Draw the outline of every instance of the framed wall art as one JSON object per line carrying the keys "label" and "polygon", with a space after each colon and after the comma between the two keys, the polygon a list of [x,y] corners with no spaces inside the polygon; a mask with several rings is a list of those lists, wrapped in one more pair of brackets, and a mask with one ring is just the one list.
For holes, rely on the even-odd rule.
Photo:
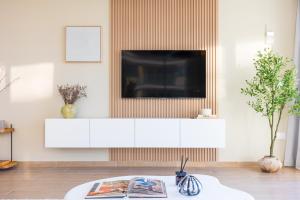
{"label": "framed wall art", "polygon": [[65,61],[68,62],[101,62],[101,27],[99,26],[67,26],[65,31],[66,37],[66,48]]}

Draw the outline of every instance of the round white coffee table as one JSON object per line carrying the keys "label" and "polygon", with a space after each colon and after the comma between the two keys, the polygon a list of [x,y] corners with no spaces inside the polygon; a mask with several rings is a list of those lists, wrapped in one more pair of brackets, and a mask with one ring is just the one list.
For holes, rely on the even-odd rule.
{"label": "round white coffee table", "polygon": [[[86,183],[75,187],[68,191],[64,198],[66,200],[84,200],[87,193],[88,193],[95,182],[109,181],[120,180],[129,180],[135,177],[145,177],[163,180],[165,182],[168,198],[174,200],[179,199],[183,200],[184,199],[188,199],[195,200],[195,199],[204,200],[255,200],[252,196],[245,192],[234,189],[223,185],[219,182],[217,178],[211,176],[203,175],[195,175],[201,182],[203,186],[203,190],[199,195],[192,197],[188,197],[184,196],[179,193],[175,184],[175,176],[152,176],[138,175],[136,176],[124,176],[98,180]],[[120,198],[114,199],[110,198],[110,200],[120,200]],[[155,199],[153,198],[147,198],[147,200]]]}

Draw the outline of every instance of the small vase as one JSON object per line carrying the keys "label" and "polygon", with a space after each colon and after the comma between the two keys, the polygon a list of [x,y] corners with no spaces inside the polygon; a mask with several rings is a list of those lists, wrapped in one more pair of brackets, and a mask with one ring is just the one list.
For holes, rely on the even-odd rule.
{"label": "small vase", "polygon": [[275,157],[266,156],[262,158],[258,161],[261,171],[262,170],[264,172],[269,173],[273,173],[279,171],[282,167],[282,163],[279,159]]}
{"label": "small vase", "polygon": [[203,189],[202,183],[195,177],[191,175],[187,175],[178,183],[179,193],[185,196],[195,196],[199,194]]}
{"label": "small vase", "polygon": [[65,104],[61,109],[61,113],[64,118],[74,118],[76,115],[76,109],[74,105],[72,104]]}
{"label": "small vase", "polygon": [[178,185],[178,183],[188,174],[184,171],[178,171],[174,172],[176,173],[176,179],[175,182],[176,180],[176,185]]}

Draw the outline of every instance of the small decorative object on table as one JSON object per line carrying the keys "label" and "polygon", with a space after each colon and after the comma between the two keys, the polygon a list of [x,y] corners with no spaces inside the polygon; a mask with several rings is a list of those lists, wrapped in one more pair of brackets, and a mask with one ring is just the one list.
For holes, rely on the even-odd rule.
{"label": "small decorative object on table", "polygon": [[199,114],[194,118],[197,119],[204,119],[213,118],[217,118],[217,115],[213,114],[212,113],[212,109],[210,108],[203,108],[202,110],[201,108],[200,114]]}
{"label": "small decorative object on table", "polygon": [[61,114],[62,114],[64,118],[74,118],[76,115],[76,110],[74,106],[74,103],[79,99],[83,97],[87,97],[86,89],[87,87],[86,86],[76,85],[70,85],[66,84],[68,85],[58,85],[58,90],[63,99],[65,104],[61,109]]}
{"label": "small decorative object on table", "polygon": [[191,175],[187,175],[179,182],[178,186],[180,195],[181,194],[187,196],[195,196],[199,194],[203,189],[203,187],[200,181],[195,177]]}
{"label": "small decorative object on table", "polygon": [[0,120],[0,129],[4,129],[5,127],[5,120]]}
{"label": "small decorative object on table", "polygon": [[188,160],[188,158],[185,159],[185,162],[183,156],[181,156],[181,164],[180,171],[176,171],[176,185],[178,185],[178,184],[187,174],[184,170],[185,167]]}
{"label": "small decorative object on table", "polygon": [[203,108],[201,111],[201,115],[204,117],[210,117],[212,114],[212,109],[208,108]]}

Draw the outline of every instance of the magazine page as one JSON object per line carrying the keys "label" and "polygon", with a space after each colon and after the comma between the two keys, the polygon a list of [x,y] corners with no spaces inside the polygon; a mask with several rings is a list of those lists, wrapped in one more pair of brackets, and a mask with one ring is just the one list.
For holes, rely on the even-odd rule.
{"label": "magazine page", "polygon": [[131,180],[130,180],[128,192],[128,197],[135,198],[151,197],[152,198],[165,198],[168,196],[167,195],[164,182],[160,180],[150,179],[142,177],[138,177]]}
{"label": "magazine page", "polygon": [[85,198],[86,199],[91,199],[110,198],[122,198],[126,196],[128,190],[129,180],[117,180],[119,181],[114,181],[99,183],[95,183],[91,190],[87,195]]}

